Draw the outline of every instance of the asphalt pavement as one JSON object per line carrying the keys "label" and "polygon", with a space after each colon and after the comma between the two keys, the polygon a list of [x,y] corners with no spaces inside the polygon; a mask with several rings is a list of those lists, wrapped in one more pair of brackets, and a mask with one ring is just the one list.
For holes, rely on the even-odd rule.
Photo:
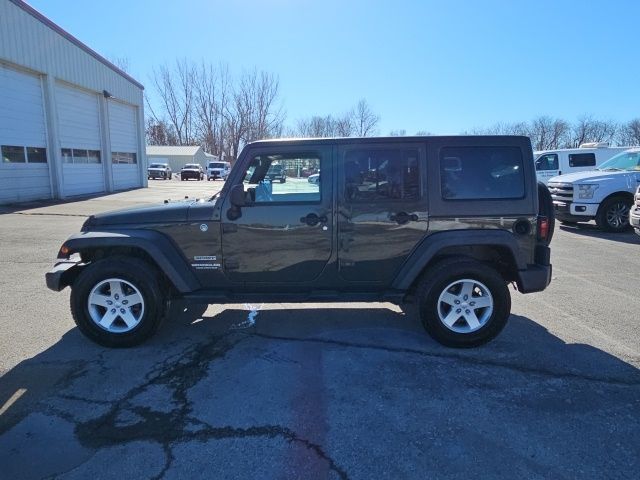
{"label": "asphalt pavement", "polygon": [[558,227],[552,244],[553,282],[545,292],[525,296],[513,291],[512,315],[504,332],[489,345],[469,350],[446,349],[425,335],[413,310],[386,304],[341,304],[195,305],[175,302],[161,331],[145,345],[125,350],[106,349],[91,343],[77,331],[69,313],[69,289],[59,293],[45,289],[44,274],[52,265],[59,246],[91,213],[186,196],[202,198],[220,189],[222,182],[171,181],[150,181],[150,188],[57,204],[34,204],[0,210],[0,477],[14,479],[61,478],[371,479],[436,478],[638,478],[640,463],[640,297],[637,293],[640,268],[640,236],[603,234],[590,225],[574,228]]}

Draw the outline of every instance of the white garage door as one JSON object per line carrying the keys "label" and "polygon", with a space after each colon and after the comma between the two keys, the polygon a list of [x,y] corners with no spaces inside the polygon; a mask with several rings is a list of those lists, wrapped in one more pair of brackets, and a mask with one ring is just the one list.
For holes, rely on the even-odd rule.
{"label": "white garage door", "polygon": [[141,177],[139,171],[138,145],[137,112],[135,107],[118,102],[110,100],[108,104],[109,116],[109,125],[112,155],[114,189],[119,190],[142,186]]}
{"label": "white garage door", "polygon": [[101,134],[98,96],[58,82],[55,93],[59,124],[59,132],[63,170],[63,190],[65,196],[70,196],[102,192],[106,189],[101,154]]}
{"label": "white garage door", "polygon": [[47,198],[52,196],[46,144],[46,126],[41,82],[39,77],[14,70],[0,64],[0,149],[1,153],[0,172],[0,203],[7,203]]}

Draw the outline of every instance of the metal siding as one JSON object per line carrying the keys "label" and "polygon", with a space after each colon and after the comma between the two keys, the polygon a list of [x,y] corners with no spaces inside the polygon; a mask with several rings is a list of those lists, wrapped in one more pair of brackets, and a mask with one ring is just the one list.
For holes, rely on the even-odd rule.
{"label": "metal siding", "polygon": [[37,71],[52,75],[59,79],[99,92],[105,89],[118,98],[132,104],[141,105],[140,88],[50,28],[17,6],[7,0],[0,0],[0,32],[2,40],[0,44],[0,58]]}
{"label": "metal siding", "polygon": [[117,190],[140,187],[139,171],[138,164],[114,164],[113,169],[114,189]]}
{"label": "metal siding", "polygon": [[[41,80],[39,77],[4,67],[0,65],[0,145],[47,147],[45,119]],[[52,192],[48,163],[42,164],[5,164],[0,159],[0,204],[40,199],[51,198]],[[51,152],[47,152],[48,161],[51,159]]]}
{"label": "metal siding", "polygon": [[103,169],[102,164],[63,164],[63,170],[64,188],[65,196],[74,196],[87,194],[105,192],[105,187]]}
{"label": "metal siding", "polygon": [[135,107],[117,102],[113,101],[108,101],[109,125],[111,141],[111,148],[113,152],[127,152],[138,153],[137,129],[136,112]]}
{"label": "metal siding", "polygon": [[58,115],[59,135],[61,148],[82,148],[96,150],[101,150],[101,136],[99,106],[97,96],[66,85],[56,84],[56,103]]}

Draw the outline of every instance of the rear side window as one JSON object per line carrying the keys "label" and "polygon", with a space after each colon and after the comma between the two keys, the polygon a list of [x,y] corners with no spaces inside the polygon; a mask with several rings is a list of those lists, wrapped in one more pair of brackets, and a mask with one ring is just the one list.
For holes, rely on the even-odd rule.
{"label": "rear side window", "polygon": [[420,186],[418,165],[419,151],[411,149],[355,149],[347,152],[344,159],[345,199],[351,202],[366,202],[384,200],[414,200],[420,198]]}
{"label": "rear side window", "polygon": [[595,153],[582,153],[578,154],[569,154],[569,167],[586,167],[595,166],[596,164]]}
{"label": "rear side window", "polygon": [[464,200],[481,199],[485,200],[514,199],[523,198],[525,193],[525,184],[521,149],[516,147],[445,147],[440,150],[440,174],[442,198],[446,200]]}

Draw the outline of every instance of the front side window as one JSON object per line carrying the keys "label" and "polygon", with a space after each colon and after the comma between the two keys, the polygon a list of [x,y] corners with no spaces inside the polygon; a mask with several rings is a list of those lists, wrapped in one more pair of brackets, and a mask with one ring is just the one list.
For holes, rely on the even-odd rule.
{"label": "front side window", "polygon": [[112,152],[112,164],[136,164],[137,162],[136,154],[127,152]]}
{"label": "front side window", "polygon": [[559,170],[558,154],[545,154],[537,158],[535,164],[537,171]]}
{"label": "front side window", "polygon": [[367,202],[383,200],[412,200],[420,198],[420,187],[418,162],[419,154],[417,150],[406,150],[399,148],[389,148],[387,149],[355,149],[346,152],[344,159],[344,196],[347,201],[354,202]]}
{"label": "front side window", "polygon": [[441,191],[443,200],[463,200],[482,199],[486,200],[501,199],[516,199],[524,197],[525,189],[522,154],[520,149],[516,147],[446,147],[441,149],[439,154]]}
{"label": "front side window", "polygon": [[302,154],[271,154],[254,156],[251,161],[244,176],[243,181],[245,191],[250,193],[251,197],[256,204],[265,203],[319,203],[321,199],[321,183],[318,176],[313,178],[304,176],[303,171],[320,171],[321,165],[321,158],[315,154],[300,153]]}
{"label": "front side window", "polygon": [[578,154],[569,154],[569,167],[586,167],[595,166],[596,164],[595,153],[582,153]]}

